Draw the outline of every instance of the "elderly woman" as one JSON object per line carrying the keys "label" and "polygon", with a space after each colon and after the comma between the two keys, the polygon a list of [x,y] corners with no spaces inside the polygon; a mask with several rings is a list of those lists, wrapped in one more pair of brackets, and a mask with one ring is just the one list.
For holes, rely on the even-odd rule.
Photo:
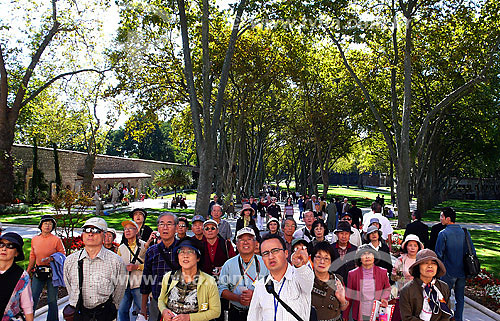
{"label": "elderly woman", "polygon": [[33,321],[34,317],[33,312],[33,302],[30,284],[30,278],[27,272],[13,262],[24,260],[23,246],[24,244],[22,237],[16,233],[10,232],[0,236],[0,282],[1,286],[0,295],[0,312],[1,320],[10,320],[16,318],[20,318],[24,317],[27,321]]}
{"label": "elderly woman", "polygon": [[65,250],[61,239],[52,233],[56,228],[56,220],[50,215],[43,215],[41,219],[38,227],[42,233],[32,238],[31,249],[27,271],[29,272],[33,271],[33,276],[31,286],[34,304],[33,308],[35,311],[43,289],[46,285],[47,290],[48,320],[58,320],[58,309],[57,305],[58,293],[58,286],[63,284],[58,284],[52,280],[53,273],[50,262],[55,260],[53,256],[56,253],[64,258]]}
{"label": "elderly woman", "polygon": [[[236,235],[239,230],[245,227],[249,227],[252,228],[255,233],[257,242],[260,242],[261,236],[260,238],[260,233],[256,223],[253,217],[255,215],[255,211],[250,204],[244,204],[241,211],[240,212],[240,216],[237,221],[236,224],[236,229],[235,234]],[[236,236],[235,235],[234,241],[235,244],[236,242]]]}
{"label": "elderly woman", "polygon": [[279,220],[276,218],[272,217],[267,223],[267,228],[268,232],[267,232],[261,236],[264,237],[264,235],[272,234],[276,234],[283,238],[284,236],[283,232],[279,230]]}
{"label": "elderly woman", "polygon": [[446,283],[437,279],[447,273],[444,265],[433,251],[428,249],[423,249],[417,253],[415,262],[410,266],[409,271],[414,278],[404,286],[401,291],[399,303],[401,315],[403,321],[423,320],[426,321],[449,320],[453,315],[450,306],[450,291]]}
{"label": "elderly woman", "polygon": [[117,252],[119,245],[118,243],[114,242],[114,241],[116,238],[117,234],[116,230],[112,228],[108,228],[105,234],[103,247],[104,246],[107,249],[115,253],[117,253]]}
{"label": "elderly woman", "polygon": [[408,234],[406,238],[402,245],[401,249],[402,255],[396,260],[393,271],[391,276],[392,280],[396,281],[396,285],[399,291],[407,283],[413,279],[409,271],[409,268],[416,260],[417,253],[424,248],[424,247],[418,236],[412,234]]}
{"label": "elderly woman", "polygon": [[[369,320],[374,300],[382,301],[380,306],[387,307],[390,293],[390,286],[388,276],[386,270],[375,265],[377,259],[380,254],[369,245],[366,244],[359,247],[356,253],[357,268],[349,272],[348,276],[347,289],[346,294],[349,300],[350,307],[352,308],[352,318],[355,320]],[[344,319],[349,319],[349,310],[344,310]]]}
{"label": "elderly woman", "polygon": [[163,277],[161,291],[158,300],[158,307],[161,312],[164,321],[207,321],[219,317],[221,310],[219,293],[215,279],[209,275],[201,271],[199,267],[201,260],[201,252],[196,242],[187,238],[180,241],[176,249],[176,251],[181,269],[177,271],[169,272]]}
{"label": "elderly woman", "polygon": [[314,238],[311,242],[313,247],[314,246],[321,242],[328,241],[325,236],[328,230],[328,226],[321,220],[317,220],[313,222],[311,229],[311,233],[314,237]]}
{"label": "elderly woman", "polygon": [[342,311],[346,310],[349,304],[345,296],[345,288],[340,275],[329,272],[330,265],[334,256],[333,246],[327,242],[319,242],[313,247],[311,255],[314,265],[315,278],[311,297],[312,301],[312,305],[316,310],[318,320],[341,320],[342,316]]}
{"label": "elderly woman", "polygon": [[373,225],[368,227],[367,231],[364,237],[368,245],[378,252],[379,259],[376,265],[385,269],[386,269],[390,276],[392,272],[393,267],[392,264],[392,260],[390,254],[390,250],[386,243],[382,240],[382,231],[378,228]]}

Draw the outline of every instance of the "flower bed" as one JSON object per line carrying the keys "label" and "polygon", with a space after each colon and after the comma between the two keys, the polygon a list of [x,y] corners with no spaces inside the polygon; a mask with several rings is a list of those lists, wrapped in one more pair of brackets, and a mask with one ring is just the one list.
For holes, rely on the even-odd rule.
{"label": "flower bed", "polygon": [[81,236],[78,236],[74,237],[67,237],[69,238],[61,237],[61,238],[66,250],[67,255],[68,255],[75,252],[84,247],[84,244]]}
{"label": "flower bed", "polygon": [[493,311],[500,314],[500,280],[496,278],[490,273],[485,270],[486,269],[481,269],[481,273],[476,277],[472,279],[467,279],[466,290],[466,295],[473,300],[483,305]]}

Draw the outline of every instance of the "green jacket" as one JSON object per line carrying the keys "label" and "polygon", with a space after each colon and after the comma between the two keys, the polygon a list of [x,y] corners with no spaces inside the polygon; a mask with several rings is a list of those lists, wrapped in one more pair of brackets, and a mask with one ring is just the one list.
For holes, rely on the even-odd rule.
{"label": "green jacket", "polygon": [[[201,271],[199,273],[199,278],[197,286],[197,290],[198,312],[190,314],[190,321],[207,321],[218,318],[221,312],[221,307],[219,293],[215,279],[211,276]],[[178,281],[175,277],[172,278],[167,290],[167,285],[171,272],[167,272],[162,279],[162,285],[160,295],[158,299],[158,306],[160,313],[167,308],[166,305],[168,301],[168,295],[171,289],[175,287]]]}

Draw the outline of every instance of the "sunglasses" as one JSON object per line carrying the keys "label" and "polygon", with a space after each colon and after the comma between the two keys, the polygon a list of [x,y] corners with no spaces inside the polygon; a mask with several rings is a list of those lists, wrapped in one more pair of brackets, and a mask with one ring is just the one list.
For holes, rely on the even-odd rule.
{"label": "sunglasses", "polygon": [[83,232],[86,233],[88,233],[99,234],[103,232],[101,229],[94,227],[85,227],[84,229],[83,227]]}
{"label": "sunglasses", "polygon": [[4,248],[4,247],[8,249],[13,249],[17,248],[15,246],[15,244],[11,243],[6,243],[0,242],[0,248]]}
{"label": "sunglasses", "polygon": [[214,231],[218,228],[214,227],[205,227],[204,230],[207,231]]}
{"label": "sunglasses", "polygon": [[178,227],[181,228],[185,228],[188,227],[184,224],[178,224]]}

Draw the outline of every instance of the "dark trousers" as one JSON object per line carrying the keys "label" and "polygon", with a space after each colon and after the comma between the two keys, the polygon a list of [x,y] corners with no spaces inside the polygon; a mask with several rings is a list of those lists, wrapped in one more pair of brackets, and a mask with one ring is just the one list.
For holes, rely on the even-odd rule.
{"label": "dark trousers", "polygon": [[235,307],[231,305],[230,309],[229,307],[228,320],[231,321],[247,321],[248,309],[244,310],[240,310]]}

